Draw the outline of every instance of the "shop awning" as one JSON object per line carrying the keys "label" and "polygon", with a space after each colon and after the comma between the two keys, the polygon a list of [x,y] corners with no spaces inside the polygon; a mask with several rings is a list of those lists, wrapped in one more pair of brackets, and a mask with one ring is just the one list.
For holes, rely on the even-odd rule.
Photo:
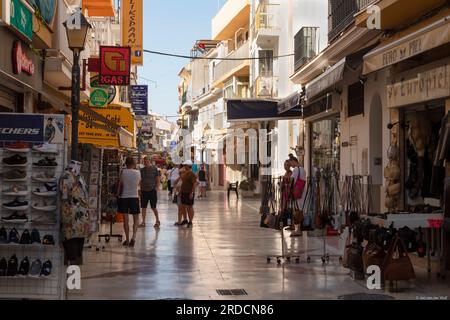
{"label": "shop awning", "polygon": [[227,114],[229,122],[258,121],[268,121],[279,120],[298,119],[301,117],[301,111],[290,110],[281,114],[278,113],[278,101],[272,100],[239,99],[241,100],[227,100]]}
{"label": "shop awning", "polygon": [[403,61],[450,42],[450,9],[445,9],[435,16],[425,20],[418,24],[406,30],[395,35],[364,56],[364,63],[363,74],[368,74]]}
{"label": "shop awning", "polygon": [[114,4],[114,0],[83,0],[83,9],[87,9],[90,17],[114,17],[115,15]]}
{"label": "shop awning", "polygon": [[346,62],[346,57],[331,67],[318,77],[309,83],[306,87],[306,97],[308,101],[315,97],[319,95],[332,87],[343,79]]}
{"label": "shop awning", "polygon": [[283,114],[292,110],[299,112],[301,111],[301,94],[298,92],[296,92],[286,98],[281,100],[278,104],[278,113],[279,115]]}

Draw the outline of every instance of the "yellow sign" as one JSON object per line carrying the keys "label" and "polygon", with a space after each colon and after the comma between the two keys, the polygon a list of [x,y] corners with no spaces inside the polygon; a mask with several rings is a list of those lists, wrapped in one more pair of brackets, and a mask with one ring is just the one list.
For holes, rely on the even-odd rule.
{"label": "yellow sign", "polygon": [[131,47],[131,61],[133,65],[143,65],[143,0],[122,0],[122,46],[127,46]]}
{"label": "yellow sign", "polygon": [[[104,126],[105,124],[94,119],[88,114],[81,110],[80,112],[79,133],[79,142],[81,143],[92,144],[101,147],[114,147],[118,148],[121,146],[119,137],[119,133],[114,134],[102,129],[97,128],[86,122],[82,121],[83,118],[87,118],[93,122]],[[97,108],[91,108],[91,110],[106,118],[112,122],[117,124],[133,135],[135,131],[134,120],[130,108],[125,107],[118,105],[112,104],[105,107]]]}

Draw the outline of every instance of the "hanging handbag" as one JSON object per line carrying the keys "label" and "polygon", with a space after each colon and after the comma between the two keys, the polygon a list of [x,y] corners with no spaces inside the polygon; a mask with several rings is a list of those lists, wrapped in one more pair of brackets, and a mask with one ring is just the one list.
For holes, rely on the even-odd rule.
{"label": "hanging handbag", "polygon": [[369,243],[364,249],[363,254],[363,258],[364,270],[367,270],[369,266],[375,265],[376,266],[382,267],[385,257],[386,259],[386,254],[384,250],[375,243]]}
{"label": "hanging handbag", "polygon": [[298,203],[295,199],[293,202],[293,212],[294,210],[293,220],[295,225],[299,225],[303,223],[305,218],[302,210],[299,209]]}
{"label": "hanging handbag", "polygon": [[359,243],[353,242],[348,248],[348,268],[353,271],[357,273],[364,273],[364,268],[362,255],[363,253],[363,248]]}
{"label": "hanging handbag", "polygon": [[352,235],[350,227],[349,229],[349,233],[347,238],[346,241],[343,257],[342,262],[343,267],[345,268],[349,268],[348,260],[349,256],[349,252],[351,243],[351,237]]}
{"label": "hanging handbag", "polygon": [[411,280],[416,278],[415,272],[413,266],[409,257],[405,246],[402,240],[397,236],[389,249],[385,259],[383,263],[383,269],[384,279],[388,281],[403,281]]}

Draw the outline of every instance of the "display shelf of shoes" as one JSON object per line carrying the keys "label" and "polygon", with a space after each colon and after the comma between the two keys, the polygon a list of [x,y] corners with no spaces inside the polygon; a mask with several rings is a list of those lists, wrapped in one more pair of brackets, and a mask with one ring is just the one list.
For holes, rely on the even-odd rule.
{"label": "display shelf of shoes", "polygon": [[[54,175],[55,179],[53,183],[57,186],[58,180],[62,173],[65,160],[63,153],[64,145],[58,145],[57,153],[51,154],[39,151],[31,150],[21,153],[15,151],[0,149],[0,172],[16,171],[16,175],[23,179],[7,179],[0,177],[0,218],[6,218],[15,211],[4,208],[3,204],[16,200],[28,202],[27,209],[20,211],[27,216],[27,221],[23,223],[17,223],[0,221],[0,226],[9,230],[14,227],[21,235],[26,228],[31,232],[35,227],[43,237],[48,234],[54,236],[55,245],[6,243],[0,245],[0,258],[8,259],[14,254],[18,256],[19,264],[24,257],[28,257],[31,263],[38,259],[43,262],[52,261],[52,272],[50,276],[46,277],[19,276],[9,277],[0,277],[0,298],[35,299],[60,299],[64,298],[63,275],[63,253],[60,244],[60,219],[58,214],[60,206],[58,191],[50,197],[43,197],[32,193],[37,188],[41,188],[51,181],[40,181],[34,178],[38,176],[46,177],[46,172],[50,172],[49,176]],[[2,162],[4,158],[12,157],[17,154],[27,158],[27,163],[20,166],[9,166]],[[34,164],[47,157],[55,160],[58,166],[35,166]],[[57,209],[49,211],[37,210],[31,206],[42,203],[46,200],[45,205],[53,204]],[[22,192],[17,195],[11,193],[5,194],[4,190],[16,186],[22,186],[26,191],[26,195]],[[27,173],[24,179],[23,172]]]}

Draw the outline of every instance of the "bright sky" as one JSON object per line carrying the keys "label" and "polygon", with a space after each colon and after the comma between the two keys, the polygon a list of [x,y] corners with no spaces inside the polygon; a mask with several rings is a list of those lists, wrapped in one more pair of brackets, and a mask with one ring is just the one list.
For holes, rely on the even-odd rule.
{"label": "bright sky", "polygon": [[[144,0],[144,48],[148,50],[188,55],[196,40],[211,38],[211,19],[217,13],[218,5],[218,0]],[[157,82],[157,84],[141,79],[140,84],[149,84],[149,104],[152,111],[163,115],[176,116],[179,105],[177,91],[177,86],[179,82],[178,74],[181,69],[190,60],[160,56],[144,53],[144,67],[139,70],[138,75]],[[176,118],[170,118],[174,122]],[[223,4],[223,0],[219,2]]]}

